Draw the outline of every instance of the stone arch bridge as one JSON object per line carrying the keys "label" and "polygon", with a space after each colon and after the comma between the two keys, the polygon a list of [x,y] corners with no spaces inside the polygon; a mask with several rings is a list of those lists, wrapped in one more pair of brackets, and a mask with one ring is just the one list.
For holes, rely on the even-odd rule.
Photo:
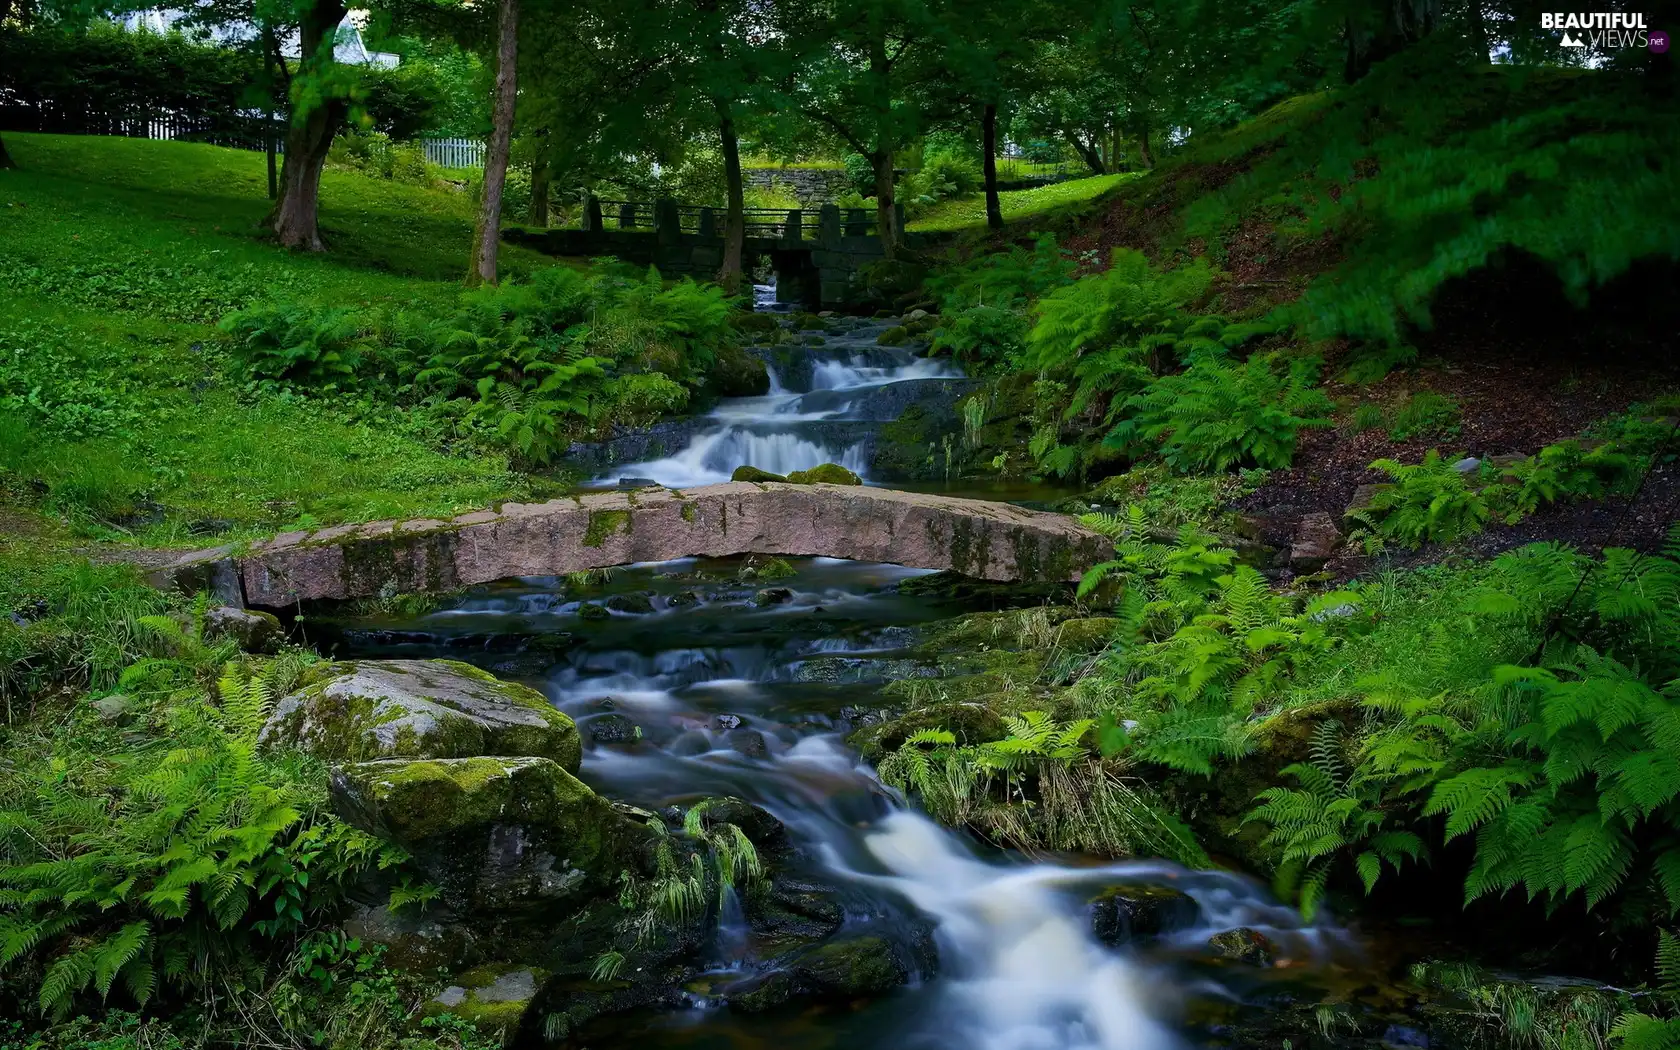
{"label": "stone arch bridge", "polygon": [[[509,228],[502,239],[561,257],[613,256],[638,265],[655,265],[665,277],[715,277],[723,258],[723,213],[710,207],[682,205],[668,199],[651,202],[605,201],[589,197],[578,228]],[[844,305],[860,298],[862,268],[884,258],[873,209],[843,209],[828,203],[814,212],[798,209],[746,209],[744,253],[747,258],[768,258],[775,274],[778,300],[814,309]],[[903,243],[919,243],[918,235],[905,233],[903,207],[895,208],[895,228]]]}
{"label": "stone arch bridge", "polygon": [[1024,509],[1010,504],[856,486],[734,482],[680,491],[660,488],[587,494],[536,504],[509,504],[444,520],[387,521],[281,534],[243,549],[231,546],[193,553],[155,570],[150,578],[157,585],[192,591],[207,589],[228,604],[281,608],[308,601],[445,591],[511,577],[546,576],[631,563],[741,554],[832,557],[961,572],[982,579],[1027,582],[1076,580],[1087,568],[1113,555],[1111,542],[1066,515]]}

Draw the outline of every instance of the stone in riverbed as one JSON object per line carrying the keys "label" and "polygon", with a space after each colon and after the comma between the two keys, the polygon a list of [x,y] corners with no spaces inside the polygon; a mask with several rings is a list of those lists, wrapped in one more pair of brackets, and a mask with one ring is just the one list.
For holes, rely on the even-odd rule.
{"label": "stone in riverbed", "polygon": [[469,665],[448,659],[334,662],[317,671],[303,688],[279,701],[260,734],[262,744],[272,747],[296,747],[328,761],[363,761],[394,758],[449,759],[486,755],[537,756],[553,760],[569,772],[579,768],[582,744],[575,725],[533,688],[504,681]]}
{"label": "stone in riverbed", "polygon": [[616,594],[608,598],[606,605],[610,610],[634,614],[649,614],[654,611],[651,599],[645,594],[641,593]]}
{"label": "stone in riverbed", "polygon": [[205,632],[212,637],[224,637],[233,639],[243,651],[253,653],[274,653],[284,641],[284,631],[277,617],[269,613],[230,606],[215,606],[206,611]]}
{"label": "stone in riverbed", "polygon": [[1200,910],[1194,899],[1180,890],[1148,883],[1110,887],[1092,901],[1090,907],[1092,933],[1099,941],[1112,947],[1118,947],[1140,938],[1154,937],[1190,927],[1198,920]]}
{"label": "stone in riverbed", "polygon": [[501,1041],[504,1046],[512,1045],[524,1029],[531,1026],[528,1019],[532,1005],[549,975],[539,968],[489,964],[461,974],[422,1009],[422,1016],[429,1017],[449,1013],[473,1025],[482,1035]]}
{"label": "stone in riverbed", "polygon": [[1230,961],[1262,968],[1270,967],[1277,955],[1277,948],[1271,941],[1258,931],[1245,927],[1241,927],[1220,932],[1209,939],[1208,945],[1217,956]]}

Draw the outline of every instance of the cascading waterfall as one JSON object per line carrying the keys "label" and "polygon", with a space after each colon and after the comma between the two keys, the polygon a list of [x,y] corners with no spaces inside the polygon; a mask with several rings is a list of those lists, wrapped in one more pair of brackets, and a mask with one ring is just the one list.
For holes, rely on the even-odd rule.
{"label": "cascading waterfall", "polygon": [[748,465],[780,475],[833,461],[867,478],[866,443],[821,426],[824,422],[893,419],[897,412],[882,416],[868,411],[870,399],[897,383],[931,380],[961,380],[963,374],[948,362],[916,357],[908,351],[877,346],[876,338],[888,325],[872,321],[826,337],[823,346],[792,349],[809,357],[809,367],[796,379],[773,364],[768,367],[771,388],[765,396],[723,399],[706,417],[710,424],[695,433],[684,448],[670,456],[616,467],[602,480],[642,479],[673,487],[690,487],[727,481],[738,466]]}
{"label": "cascading waterfall", "polygon": [[[1224,872],[1191,872],[1164,861],[1082,866],[983,854],[963,836],[934,824],[886,788],[843,742],[837,703],[874,694],[868,682],[847,687],[819,670],[825,661],[860,663],[884,658],[905,639],[905,628],[957,611],[897,593],[895,585],[918,571],[810,558],[784,586],[792,593],[785,603],[760,607],[752,588],[689,561],[621,570],[609,589],[647,596],[653,611],[584,618],[557,581],[517,581],[478,590],[453,609],[432,613],[397,633],[344,635],[355,655],[469,655],[476,646],[492,670],[510,635],[572,639],[548,664],[524,669],[594,742],[585,755],[582,777],[608,796],[653,808],[707,796],[734,795],[770,811],[847,892],[847,922],[901,928],[911,915],[934,923],[938,973],[855,1016],[836,1044],[952,1050],[1167,1050],[1186,1045],[1174,1016],[1188,999],[1235,997],[1221,977],[1188,976],[1180,963],[1205,955],[1209,935],[1238,927],[1256,929],[1297,960],[1321,960],[1352,949],[1336,927],[1309,925],[1250,880]],[[1159,939],[1150,956],[1101,944],[1093,933],[1088,902],[1108,886],[1139,884],[1171,885],[1194,900],[1199,919]],[[636,1046],[792,1045],[751,1026],[776,1022],[701,1010],[674,1027],[638,1032]],[[731,895],[720,910],[711,959],[720,980],[752,979],[758,967],[738,898]]]}

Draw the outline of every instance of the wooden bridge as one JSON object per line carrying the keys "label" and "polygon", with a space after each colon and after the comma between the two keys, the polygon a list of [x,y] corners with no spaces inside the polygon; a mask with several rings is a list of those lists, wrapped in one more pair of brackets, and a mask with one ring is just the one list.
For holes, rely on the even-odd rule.
{"label": "wooden bridge", "polygon": [[[642,265],[654,265],[666,276],[712,277],[723,263],[723,210],[683,204],[668,199],[651,202],[602,200],[589,197],[578,228],[510,228],[502,238],[557,256],[587,257],[609,255]],[[874,209],[843,209],[830,203],[813,212],[802,209],[746,209],[745,259],[768,258],[775,275],[779,301],[815,308],[847,304],[860,296],[860,270],[883,257]],[[894,209],[897,234],[904,241],[904,211],[901,204]]]}

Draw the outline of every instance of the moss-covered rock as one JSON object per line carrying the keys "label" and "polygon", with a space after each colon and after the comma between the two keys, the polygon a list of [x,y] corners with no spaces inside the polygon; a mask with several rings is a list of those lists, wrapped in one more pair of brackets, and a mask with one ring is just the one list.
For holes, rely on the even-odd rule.
{"label": "moss-covered rock", "polygon": [[818,948],[804,956],[797,965],[797,971],[814,995],[848,999],[881,995],[906,983],[909,978],[908,968],[890,943],[881,937],[862,936],[833,941]]}
{"label": "moss-covered rock", "polygon": [[1246,926],[1220,932],[1209,939],[1208,946],[1218,956],[1229,961],[1262,968],[1270,967],[1277,956],[1277,948],[1266,936]]}
{"label": "moss-covered rock", "polygon": [[766,471],[750,465],[737,466],[731,476],[731,480],[735,482],[788,482],[788,477]]}
{"label": "moss-covered rock", "polygon": [[322,667],[303,688],[279,701],[260,735],[265,747],[297,747],[328,761],[353,762],[395,758],[462,758],[484,755],[537,756],[552,760],[568,772],[579,769],[582,745],[574,722],[530,687],[504,681],[468,664],[446,660],[343,661]]}
{"label": "moss-covered rock", "polygon": [[898,325],[886,329],[878,335],[876,341],[879,346],[900,346],[912,338],[908,328],[902,325]]}
{"label": "moss-covered rock", "polygon": [[541,938],[543,931],[589,907],[602,893],[610,894],[624,871],[650,871],[647,815],[607,801],[548,758],[481,757],[437,760],[390,760],[353,764],[335,771],[332,783],[333,809],[349,822],[407,847],[419,875],[442,890],[438,902],[442,913],[485,923],[485,936],[505,939],[509,922],[518,936]]}
{"label": "moss-covered rock", "polygon": [[542,757],[481,757],[423,760],[389,759],[348,765],[337,771],[340,798],[355,800],[355,805],[339,805],[342,813],[357,823],[373,823],[405,843],[417,843],[430,838],[490,824],[575,825],[581,830],[594,819],[608,819],[611,806],[555,762]]}
{"label": "moss-covered rock", "polygon": [[720,397],[762,396],[770,391],[769,371],[763,360],[739,346],[729,345],[720,350],[706,376],[707,386]]}
{"label": "moss-covered rock", "polygon": [[511,1046],[525,1030],[535,1028],[532,1007],[549,976],[546,971],[533,967],[502,964],[488,964],[463,973],[423,1007],[422,1015],[428,1017],[451,1014],[473,1025],[483,1035]]}
{"label": "moss-covered rock", "polygon": [[1099,652],[1106,648],[1114,636],[1120,621],[1111,617],[1091,617],[1065,621],[1057,630],[1055,637],[1056,645],[1067,651],[1081,653]]}
{"label": "moss-covered rock", "polygon": [[644,593],[635,592],[613,595],[607,599],[606,606],[610,610],[634,614],[648,614],[654,611],[650,597]]}
{"label": "moss-covered rock", "polygon": [[285,640],[285,632],[277,617],[270,613],[230,606],[218,606],[207,610],[205,620],[205,633],[211,637],[224,637],[234,640],[242,651],[253,653],[271,653],[276,651]]}
{"label": "moss-covered rock", "polygon": [[1155,937],[1192,927],[1201,915],[1199,905],[1187,894],[1171,887],[1149,884],[1129,884],[1109,888],[1092,900],[1089,905],[1092,933],[1101,943],[1120,948],[1136,939]]}
{"label": "moss-covered rock", "polygon": [[794,484],[814,484],[821,483],[841,485],[862,485],[861,478],[854,472],[843,466],[833,463],[827,463],[804,470],[791,472],[785,480]]}
{"label": "moss-covered rock", "polygon": [[731,316],[731,323],[737,331],[757,334],[774,332],[780,330],[780,323],[777,317],[770,313],[741,311]]}
{"label": "moss-covered rock", "polygon": [[909,736],[924,729],[947,729],[956,734],[960,743],[972,744],[1001,739],[1008,734],[1000,714],[984,703],[966,702],[942,702],[919,707],[895,719],[857,729],[847,741],[859,750],[863,757],[872,762],[898,749]]}

